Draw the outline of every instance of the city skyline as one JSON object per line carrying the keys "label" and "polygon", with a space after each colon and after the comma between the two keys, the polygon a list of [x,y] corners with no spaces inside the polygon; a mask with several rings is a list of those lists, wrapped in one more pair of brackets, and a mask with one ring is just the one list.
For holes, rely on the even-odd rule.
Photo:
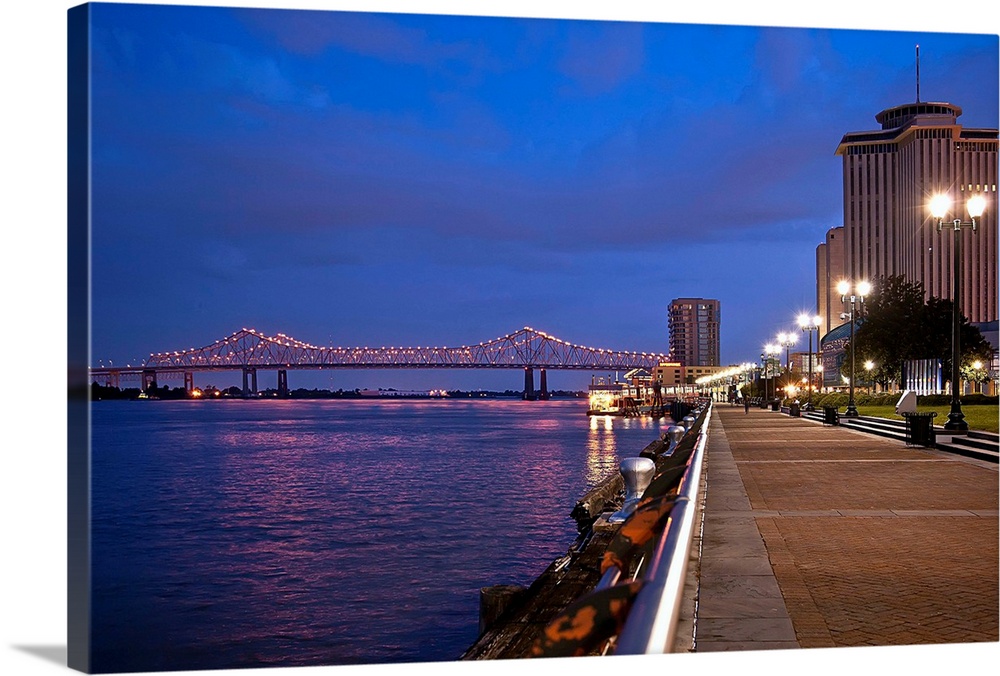
{"label": "city skyline", "polygon": [[[728,307],[720,341],[723,364],[750,359],[769,336],[814,306],[814,249],[828,228],[842,223],[840,163],[834,152],[844,131],[869,127],[875,112],[915,97],[914,45],[921,43],[924,97],[963,105],[965,124],[995,128],[997,111],[985,111],[996,69],[996,37],[926,33],[210,8],[96,5],[94,19],[93,361],[134,361],[154,352],[204,346],[244,326],[321,345],[468,345],[529,325],[574,343],[609,349],[667,351],[666,307],[672,297],[717,297]],[[863,82],[878,94],[846,96]],[[395,384],[361,373],[362,383]]]}

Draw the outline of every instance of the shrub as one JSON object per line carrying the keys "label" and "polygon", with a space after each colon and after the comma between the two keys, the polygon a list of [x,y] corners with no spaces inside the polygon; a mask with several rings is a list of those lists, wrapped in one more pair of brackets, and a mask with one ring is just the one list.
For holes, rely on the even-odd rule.
{"label": "shrub", "polygon": [[[961,401],[963,405],[997,405],[1000,400],[997,396],[989,396],[977,393],[962,396]],[[928,395],[918,396],[918,403],[922,405],[931,406],[942,406],[951,404],[951,395]]]}
{"label": "shrub", "polygon": [[[855,391],[855,403],[859,406],[895,406],[901,396],[901,392],[864,393]],[[812,401],[816,408],[827,406],[842,408],[847,406],[850,398],[848,392],[835,392],[823,394],[814,394]],[[982,405],[1000,405],[1000,397],[977,394],[966,395],[961,398],[962,404],[971,406]],[[951,403],[951,395],[923,395],[918,397],[918,405],[925,406],[945,406]],[[785,399],[782,404],[787,405],[794,399]],[[806,397],[799,397],[800,403],[805,403]]]}

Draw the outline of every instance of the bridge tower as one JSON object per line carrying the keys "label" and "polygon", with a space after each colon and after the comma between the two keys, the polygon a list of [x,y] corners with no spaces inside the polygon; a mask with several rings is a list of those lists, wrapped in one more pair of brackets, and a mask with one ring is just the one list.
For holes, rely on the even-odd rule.
{"label": "bridge tower", "polygon": [[544,401],[549,399],[549,393],[547,387],[547,376],[545,368],[540,368],[540,379],[539,388],[538,399]]}
{"label": "bridge tower", "polygon": [[287,376],[287,370],[283,369],[279,369],[278,372],[277,393],[279,397],[287,397],[289,393],[288,391]]}
{"label": "bridge tower", "polygon": [[193,381],[193,372],[184,372],[184,385],[186,393],[190,395],[194,388]]}
{"label": "bridge tower", "polygon": [[245,367],[242,369],[243,377],[243,397],[247,398],[256,395],[257,391],[257,376],[255,368]]}
{"label": "bridge tower", "polygon": [[144,393],[150,389],[158,389],[157,380],[157,375],[155,369],[144,369],[142,372],[141,389]]}
{"label": "bridge tower", "polygon": [[533,367],[525,367],[524,372],[524,383],[523,400],[528,401],[532,401],[536,399],[534,388],[533,371]]}

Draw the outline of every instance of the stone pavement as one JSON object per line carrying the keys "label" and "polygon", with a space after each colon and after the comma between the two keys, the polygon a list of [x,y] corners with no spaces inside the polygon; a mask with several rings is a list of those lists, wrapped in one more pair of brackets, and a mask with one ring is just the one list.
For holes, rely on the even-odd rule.
{"label": "stone pavement", "polygon": [[999,641],[998,465],[928,449],[907,447],[902,442],[762,410],[716,404],[713,408],[707,452],[706,485],[694,646],[696,652],[779,648],[925,644]]}

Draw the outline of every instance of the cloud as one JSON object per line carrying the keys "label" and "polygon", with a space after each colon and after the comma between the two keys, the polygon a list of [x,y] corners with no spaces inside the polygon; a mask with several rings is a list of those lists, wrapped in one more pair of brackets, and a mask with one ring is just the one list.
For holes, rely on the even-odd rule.
{"label": "cloud", "polygon": [[[470,39],[451,41],[433,39],[427,29],[405,25],[399,16],[386,14],[343,12],[278,11],[267,9],[243,9],[236,11],[256,32],[272,37],[283,49],[301,56],[316,57],[332,49],[339,49],[393,63],[417,65],[425,67],[438,67],[447,62],[481,55],[474,41]],[[452,19],[441,17],[439,21],[444,22]]]}
{"label": "cloud", "polygon": [[[814,245],[842,217],[840,160],[832,153],[843,132],[871,128],[876,111],[912,97],[913,36],[904,34],[377,14],[215,9],[159,10],[100,5],[94,43],[94,346],[99,357],[204,343],[248,325],[318,341],[397,340],[409,343],[478,341],[529,323],[571,340],[649,348],[665,341],[664,303],[685,294],[722,298],[726,324],[747,338],[728,333],[722,349],[743,359],[755,355],[759,341],[812,302]],[[925,98],[956,102],[981,126],[996,125],[996,37],[956,53],[949,36],[922,36]]]}
{"label": "cloud", "polygon": [[574,88],[588,96],[594,96],[612,92],[641,70],[645,60],[643,24],[637,23],[569,22],[562,55],[557,64],[558,70],[573,80]]}
{"label": "cloud", "polygon": [[299,84],[271,55],[253,54],[231,44],[207,40],[188,34],[177,35],[173,43],[171,52],[177,78],[188,82],[188,86],[193,86],[214,96],[240,94],[268,105],[286,106],[291,105],[320,108],[330,104],[329,94],[314,83]]}

